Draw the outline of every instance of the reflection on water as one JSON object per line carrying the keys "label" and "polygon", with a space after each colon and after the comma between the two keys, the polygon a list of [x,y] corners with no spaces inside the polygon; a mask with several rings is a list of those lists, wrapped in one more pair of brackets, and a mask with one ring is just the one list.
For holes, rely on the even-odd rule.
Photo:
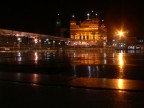
{"label": "reflection on water", "polygon": [[[74,53],[74,56],[70,55],[69,56],[70,60],[71,58],[71,63],[74,65],[90,65],[105,64],[117,64],[121,66],[125,65],[124,64],[125,59],[124,56],[126,55],[124,55],[125,53],[124,52],[116,53],[117,52],[109,53],[103,52],[103,53],[87,52],[76,52],[78,53]],[[110,60],[112,59],[113,61]]]}
{"label": "reflection on water", "polygon": [[123,53],[119,53],[119,56],[118,56],[120,68],[123,68],[124,62]]}
{"label": "reflection on water", "polygon": [[37,63],[38,59],[38,53],[36,51],[34,54],[35,59],[34,57],[35,63]]}
{"label": "reflection on water", "polygon": [[[125,55],[125,51],[121,51],[117,53],[115,52],[110,52],[110,53],[105,51],[101,53],[97,52],[75,52],[73,56],[71,55],[69,55],[70,60],[71,58],[71,63],[74,68],[73,69],[74,73],[78,73],[76,74],[78,75],[74,74],[74,76],[80,77],[84,76],[82,77],[99,77],[103,75],[109,76],[111,75],[108,75],[108,71],[110,73],[115,71],[114,75],[116,75],[117,78],[123,78],[124,68],[126,64],[126,61],[125,56],[128,56],[126,55]],[[114,70],[110,68],[109,67],[111,67],[111,65],[113,69],[114,66],[118,66],[116,67],[120,69],[115,70],[117,69]],[[107,69],[108,66],[108,70]],[[116,76],[112,76],[114,77]]]}
{"label": "reflection on water", "polygon": [[101,55],[92,53],[82,52],[81,53],[80,52],[74,53],[73,57],[72,55],[69,56],[71,60],[71,62],[77,65],[84,65],[87,64],[85,65],[92,64],[99,64],[103,62],[104,61],[101,61],[97,58],[101,57]]}
{"label": "reflection on water", "polygon": [[123,79],[118,79],[117,86],[118,89],[123,89],[124,88]]}
{"label": "reflection on water", "polygon": [[37,86],[38,82],[39,84],[40,79],[39,75],[35,73],[33,74],[32,75],[32,81],[31,81],[33,86]]}
{"label": "reflection on water", "polygon": [[0,79],[5,81],[9,80],[8,81],[14,82],[13,81],[17,83],[21,82],[22,83],[29,83],[33,86],[37,86],[37,88],[39,84],[45,84],[43,85],[48,84],[46,85],[51,84],[61,84],[65,85],[69,84],[74,86],[78,86],[91,87],[110,88],[115,89],[120,89],[120,90],[133,88],[132,85],[133,82],[126,82],[128,81],[123,79],[119,79],[115,80],[117,79],[100,78],[84,78],[86,77],[79,78],[75,78],[69,77],[67,78],[62,76],[56,75],[53,77],[46,74],[38,74],[34,73],[29,74],[23,73],[15,73],[7,72],[9,73],[0,72]]}
{"label": "reflection on water", "polygon": [[19,51],[17,57],[18,55],[18,62],[21,63],[22,59],[21,51],[20,53]]}
{"label": "reflection on water", "polygon": [[124,73],[123,74],[124,70],[124,59],[123,54],[125,53],[119,53],[118,59],[119,61],[119,69],[120,67],[119,71],[120,69],[119,73],[120,71],[119,78],[122,78]]}
{"label": "reflection on water", "polygon": [[7,80],[12,81],[12,80],[20,82],[25,82],[32,83],[33,86],[35,86],[41,82],[44,84],[45,83],[52,82],[56,82],[61,83],[63,80],[62,84],[71,82],[71,84],[78,85],[82,85],[91,87],[95,86],[99,86],[103,88],[107,88],[126,89],[130,87],[129,81],[126,85],[127,81],[124,79],[129,79],[144,80],[144,71],[143,67],[144,61],[144,53],[136,51],[123,51],[119,50],[113,51],[99,50],[101,51],[95,50],[96,51],[83,50],[79,50],[77,51],[42,51],[20,52],[21,51],[15,52],[0,52],[0,80]]}
{"label": "reflection on water", "polygon": [[31,82],[37,83],[38,81],[38,74],[34,73],[36,74],[33,74],[33,79],[32,77],[33,81]]}
{"label": "reflection on water", "polygon": [[[64,76],[80,77],[97,78],[115,78],[119,79],[128,78],[138,79],[136,78],[144,79],[143,76],[143,71],[144,55],[143,51],[131,51],[115,50],[111,51],[103,50],[96,50],[92,51],[86,50],[80,50],[76,51],[47,51],[41,51],[27,52],[23,52],[17,51],[19,52],[0,52],[0,63],[2,64],[7,63],[10,69],[6,68],[6,65],[0,65],[1,71],[15,71],[20,73],[23,72],[33,72],[40,73],[42,72],[48,74],[50,73],[55,74],[60,74]],[[138,73],[140,74],[136,74],[136,71],[140,72]]]}

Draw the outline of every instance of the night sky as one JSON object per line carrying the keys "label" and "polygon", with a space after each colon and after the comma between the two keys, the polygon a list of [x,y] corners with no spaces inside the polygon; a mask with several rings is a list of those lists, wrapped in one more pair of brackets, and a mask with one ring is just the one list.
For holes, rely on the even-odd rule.
{"label": "night sky", "polygon": [[129,32],[128,36],[144,37],[144,26],[143,28],[144,22],[144,11],[143,13],[144,8],[143,3],[137,0],[138,1],[131,1],[121,0],[117,1],[107,0],[109,1],[103,0],[84,0],[66,1],[58,0],[54,0],[52,1],[32,1],[34,2],[26,1],[22,2],[22,1],[15,3],[14,2],[2,3],[0,5],[0,27],[2,28],[16,30],[31,32],[37,33],[50,34],[52,35],[55,34],[55,26],[57,14],[59,13],[62,21],[62,27],[68,27],[69,25],[69,21],[71,17],[72,14],[75,14],[76,18],[76,19],[80,20],[81,19],[82,20],[86,18],[86,14],[92,10],[94,10],[97,14],[98,12],[98,17],[105,20],[105,23],[108,29],[108,37],[112,37],[117,29],[124,28],[122,29]]}

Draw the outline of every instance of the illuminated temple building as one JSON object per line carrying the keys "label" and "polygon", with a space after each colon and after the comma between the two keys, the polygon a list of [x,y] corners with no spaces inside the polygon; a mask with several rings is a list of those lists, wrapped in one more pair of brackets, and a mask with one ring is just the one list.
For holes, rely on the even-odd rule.
{"label": "illuminated temple building", "polygon": [[70,22],[70,38],[75,40],[77,41],[73,41],[72,45],[83,46],[91,46],[100,47],[104,47],[106,46],[107,38],[107,29],[103,21],[100,21],[97,17],[93,18],[95,17],[90,18],[89,15],[91,14],[87,14],[88,16],[88,18],[86,20],[78,22],[74,19],[74,16],[72,16],[73,18]]}

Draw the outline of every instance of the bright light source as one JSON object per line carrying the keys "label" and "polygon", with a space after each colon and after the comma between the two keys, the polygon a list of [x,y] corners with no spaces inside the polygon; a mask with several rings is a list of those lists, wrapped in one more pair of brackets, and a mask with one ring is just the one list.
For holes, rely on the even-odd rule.
{"label": "bright light source", "polygon": [[73,18],[76,16],[72,15],[72,19]]}
{"label": "bright light source", "polygon": [[87,12],[88,20],[90,15],[89,13],[88,13]]}
{"label": "bright light source", "polygon": [[96,17],[98,16],[97,12],[96,15],[95,13]]}
{"label": "bright light source", "polygon": [[34,40],[35,43],[38,43],[38,39],[36,37]]}
{"label": "bright light source", "polygon": [[18,37],[17,40],[20,41],[22,39]]}
{"label": "bright light source", "polygon": [[118,32],[119,36],[123,36],[124,32],[122,31],[120,31]]}

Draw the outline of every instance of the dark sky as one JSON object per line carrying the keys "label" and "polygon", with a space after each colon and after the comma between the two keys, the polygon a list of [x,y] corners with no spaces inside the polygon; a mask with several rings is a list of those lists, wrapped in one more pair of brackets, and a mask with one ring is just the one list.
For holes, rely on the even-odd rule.
{"label": "dark sky", "polygon": [[59,13],[62,20],[62,26],[64,27],[68,27],[69,25],[69,20],[72,14],[75,14],[77,19],[82,19],[86,18],[86,13],[92,11],[90,10],[94,10],[97,14],[98,12],[98,17],[105,20],[105,23],[108,29],[108,34],[110,38],[118,28],[119,30],[122,26],[124,30],[128,31],[130,36],[144,37],[144,32],[143,34],[144,29],[143,24],[144,26],[144,11],[143,13],[144,8],[143,3],[137,0],[138,1],[132,1],[120,0],[118,1],[114,0],[114,1],[110,0],[106,1],[106,0],[76,0],[71,1],[67,0],[56,0],[49,1],[44,0],[46,1],[23,1],[25,2],[20,1],[16,3],[14,1],[12,2],[1,3],[0,6],[0,27],[2,28],[18,30],[31,32],[47,34],[55,34],[55,23],[57,14]]}

